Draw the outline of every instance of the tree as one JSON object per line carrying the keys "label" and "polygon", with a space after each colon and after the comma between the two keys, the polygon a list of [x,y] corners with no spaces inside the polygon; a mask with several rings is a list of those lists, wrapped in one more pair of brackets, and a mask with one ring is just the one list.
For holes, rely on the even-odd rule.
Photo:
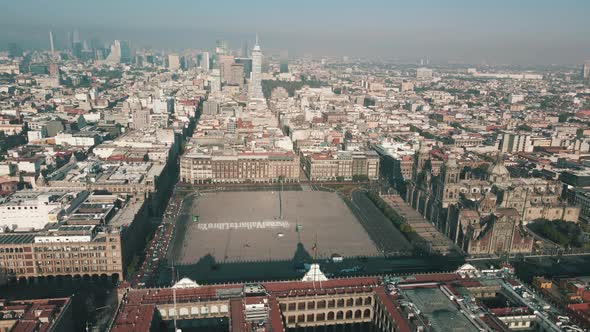
{"label": "tree", "polygon": [[365,97],[364,99],[363,106],[366,107],[375,106],[376,103],[374,99],[373,98],[369,98]]}
{"label": "tree", "polygon": [[587,244],[582,238],[582,229],[579,224],[573,222],[558,220],[537,219],[527,225],[531,230],[543,237],[564,247],[575,247],[577,248],[586,246]]}
{"label": "tree", "polygon": [[440,140],[443,144],[448,145],[453,145],[455,141],[454,140],[452,137],[446,136],[444,138],[443,136]]}
{"label": "tree", "polygon": [[131,261],[127,267],[127,276],[129,277],[134,275],[137,269],[138,263],[139,265],[140,258],[138,255],[134,255]]}
{"label": "tree", "polygon": [[353,136],[351,131],[347,130],[345,133],[345,140],[349,141],[352,140]]}
{"label": "tree", "polygon": [[528,125],[524,124],[518,125],[516,129],[520,131],[525,131],[530,132],[532,131],[532,127]]}
{"label": "tree", "polygon": [[473,177],[482,180],[483,178],[484,180],[487,175],[487,169],[486,165],[482,164],[475,168],[471,169],[471,173]]}
{"label": "tree", "polygon": [[289,136],[290,134],[290,129],[288,125],[284,125],[283,127],[283,131],[284,135]]}
{"label": "tree", "polygon": [[560,120],[557,120],[561,123],[567,122],[567,120],[573,115],[572,113],[562,112],[563,113],[559,113],[558,119]]}
{"label": "tree", "polygon": [[400,230],[405,233],[414,233],[415,231],[410,225],[406,224],[402,224],[400,227]]}
{"label": "tree", "polygon": [[353,180],[355,182],[367,182],[369,179],[367,175],[353,175],[352,181]]}

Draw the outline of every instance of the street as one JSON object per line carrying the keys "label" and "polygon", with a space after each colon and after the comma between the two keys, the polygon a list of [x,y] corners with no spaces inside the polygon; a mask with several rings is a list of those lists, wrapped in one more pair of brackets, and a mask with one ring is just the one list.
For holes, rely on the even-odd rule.
{"label": "street", "polygon": [[366,195],[364,191],[354,191],[352,194],[352,203],[350,207],[357,217],[359,221],[381,252],[387,256],[394,256],[411,255],[413,247],[401,232],[393,224],[373,203]]}

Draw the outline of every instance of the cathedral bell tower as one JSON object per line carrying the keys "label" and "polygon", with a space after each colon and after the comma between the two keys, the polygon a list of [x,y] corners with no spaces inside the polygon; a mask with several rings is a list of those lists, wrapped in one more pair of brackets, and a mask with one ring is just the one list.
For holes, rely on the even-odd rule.
{"label": "cathedral bell tower", "polygon": [[457,184],[459,181],[460,170],[456,160],[456,156],[454,154],[450,154],[448,157],[447,161],[445,164],[443,173],[444,179],[444,184]]}

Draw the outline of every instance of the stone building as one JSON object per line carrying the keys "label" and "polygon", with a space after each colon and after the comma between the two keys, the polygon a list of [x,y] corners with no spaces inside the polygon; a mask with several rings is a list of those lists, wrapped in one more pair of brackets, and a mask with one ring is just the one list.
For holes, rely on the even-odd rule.
{"label": "stone building", "polygon": [[379,176],[380,157],[375,151],[357,152],[346,152],[342,151],[334,154],[326,153],[315,153],[306,155],[302,157],[302,167],[310,181],[331,181],[335,180],[348,181],[356,179],[378,180]]}
{"label": "stone building", "polygon": [[517,211],[513,209],[498,209],[495,214],[490,215],[486,220],[469,223],[464,237],[462,237],[462,242],[457,244],[462,246],[465,251],[471,255],[484,255],[508,253],[531,253],[534,241],[533,237],[526,233],[519,222],[520,217]]}
{"label": "stone building", "polygon": [[123,268],[124,264],[120,232],[100,232],[98,227],[85,225],[83,226],[61,226],[46,232],[0,234],[0,270],[7,275],[9,279],[15,279],[54,276],[112,276],[123,281]]}
{"label": "stone building", "polygon": [[205,183],[209,182],[220,183],[265,182],[277,182],[280,180],[287,182],[295,182],[299,180],[299,173],[300,169],[298,156],[291,152],[285,153],[281,152],[255,153],[222,154],[214,153],[205,153],[194,151],[183,155],[180,159],[180,177],[183,182],[194,183]]}
{"label": "stone building", "polygon": [[[426,146],[422,145],[415,157],[412,179],[407,182],[406,201],[445,234],[466,251],[478,254],[504,252],[531,252],[532,246],[522,226],[531,221],[541,218],[553,220],[558,219],[577,222],[581,209],[567,204],[561,197],[561,188],[558,181],[534,178],[511,178],[508,170],[500,159],[489,166],[484,178],[479,179],[468,176],[461,177],[462,168],[453,154],[448,155],[446,161],[436,160]],[[502,235],[502,228],[518,239],[514,241],[507,241],[508,235]],[[436,175],[433,165],[443,163]],[[505,211],[511,211],[508,216]]]}

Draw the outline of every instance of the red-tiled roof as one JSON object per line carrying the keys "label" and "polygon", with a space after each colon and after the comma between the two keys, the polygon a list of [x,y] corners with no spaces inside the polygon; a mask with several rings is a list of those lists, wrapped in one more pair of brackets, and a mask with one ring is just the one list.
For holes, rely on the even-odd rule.
{"label": "red-tiled roof", "polygon": [[139,305],[126,305],[124,309],[118,313],[111,332],[128,332],[135,331],[139,332],[146,331],[150,331],[150,326],[153,320],[153,316],[155,313],[156,306],[152,304],[143,304]]}
{"label": "red-tiled roof", "polygon": [[282,316],[280,310],[278,303],[275,296],[270,296],[269,301],[269,309],[270,307],[269,316],[269,321],[270,327],[273,332],[280,332],[285,330],[283,324]]}
{"label": "red-tiled roof", "polygon": [[328,289],[351,287],[372,287],[378,284],[378,279],[375,277],[367,277],[365,278],[335,279],[319,282],[304,282],[300,281],[284,282],[269,282],[263,284],[266,290],[272,292],[291,292],[300,290],[316,292]]}
{"label": "red-tiled roof", "polygon": [[230,332],[242,332],[246,330],[247,325],[244,317],[242,299],[232,299],[230,302]]}
{"label": "red-tiled roof", "polygon": [[391,298],[385,292],[383,288],[376,288],[375,292],[380,301],[385,307],[387,311],[393,319],[398,327],[397,331],[402,332],[411,332],[411,329],[407,321],[403,317],[401,313]]}
{"label": "red-tiled roof", "polygon": [[413,276],[413,278],[400,282],[401,283],[425,282],[431,281],[432,282],[444,282],[463,279],[456,273],[439,273],[435,274],[422,274]]}
{"label": "red-tiled roof", "polygon": [[465,287],[481,287],[482,285],[482,283],[476,280],[466,279],[464,280],[459,280],[457,283],[462,286]]}
{"label": "red-tiled roof", "polygon": [[39,324],[40,324],[40,322],[27,320],[28,321],[17,321],[12,330],[9,331],[13,332],[36,332]]}

